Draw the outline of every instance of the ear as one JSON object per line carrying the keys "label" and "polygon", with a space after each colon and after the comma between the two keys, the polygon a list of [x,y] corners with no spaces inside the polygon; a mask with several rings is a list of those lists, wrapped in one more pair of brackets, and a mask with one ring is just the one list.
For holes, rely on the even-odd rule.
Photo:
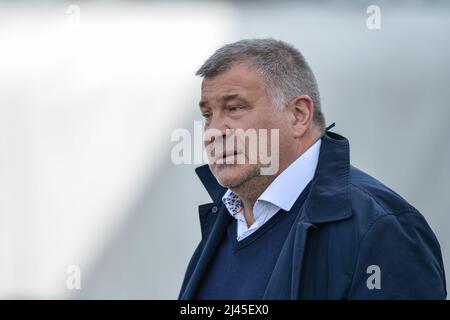
{"label": "ear", "polygon": [[312,99],[307,95],[300,95],[302,96],[297,96],[290,101],[288,105],[288,108],[291,114],[292,123],[292,127],[294,134],[294,138],[302,137],[308,129],[312,127],[314,106]]}

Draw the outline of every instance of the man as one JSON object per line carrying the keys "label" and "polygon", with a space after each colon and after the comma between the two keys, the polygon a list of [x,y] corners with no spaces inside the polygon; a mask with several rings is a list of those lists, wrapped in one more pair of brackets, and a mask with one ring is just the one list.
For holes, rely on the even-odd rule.
{"label": "man", "polygon": [[[207,149],[222,140],[222,146],[211,148],[209,165],[199,167],[196,171],[214,202],[199,207],[202,239],[189,262],[179,299],[445,299],[446,293],[444,270],[438,241],[422,215],[396,193],[365,173],[352,166],[349,161],[349,142],[343,137],[326,129],[315,77],[299,51],[284,42],[268,39],[251,39],[229,44],[216,51],[196,73],[203,77],[200,108],[205,120],[205,131],[214,130],[205,141]],[[270,156],[277,160],[278,168],[274,174],[262,174],[261,153],[256,162],[236,163],[239,154],[249,161],[249,142],[241,143],[245,148],[221,149],[226,139],[237,140],[236,129],[272,130],[277,132],[279,138],[277,142],[278,153]]]}

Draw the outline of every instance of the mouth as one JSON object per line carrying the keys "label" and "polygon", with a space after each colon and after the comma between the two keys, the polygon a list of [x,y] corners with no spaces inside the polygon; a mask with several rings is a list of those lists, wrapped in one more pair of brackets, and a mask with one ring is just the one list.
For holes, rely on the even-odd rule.
{"label": "mouth", "polygon": [[239,153],[237,151],[233,151],[235,152],[225,153],[220,156],[216,157],[215,161],[216,163],[225,164],[233,164],[234,162],[230,161],[236,158]]}

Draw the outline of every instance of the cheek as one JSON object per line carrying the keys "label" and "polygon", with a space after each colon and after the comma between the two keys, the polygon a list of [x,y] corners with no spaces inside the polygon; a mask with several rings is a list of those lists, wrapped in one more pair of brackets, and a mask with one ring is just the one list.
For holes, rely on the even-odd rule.
{"label": "cheek", "polygon": [[294,142],[295,142],[290,131],[285,128],[279,130],[279,143],[278,141],[279,146],[280,154],[284,153],[283,151],[287,150],[294,146]]}
{"label": "cheek", "polygon": [[290,138],[291,136],[291,132],[288,123],[283,114],[279,114],[279,111],[275,111],[270,118],[266,121],[265,126],[268,130],[267,131],[267,144],[269,148],[273,144],[277,144],[280,150],[292,142]]}

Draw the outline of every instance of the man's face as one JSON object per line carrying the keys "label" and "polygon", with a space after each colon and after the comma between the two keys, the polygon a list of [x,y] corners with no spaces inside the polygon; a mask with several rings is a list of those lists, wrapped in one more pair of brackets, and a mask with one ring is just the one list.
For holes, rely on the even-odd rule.
{"label": "man's face", "polygon": [[[230,134],[230,130],[241,129],[245,130],[254,129],[259,133],[259,129],[268,129],[268,139],[267,150],[271,151],[270,140],[271,129],[279,129],[279,141],[288,141],[289,130],[286,125],[287,117],[285,112],[275,107],[271,98],[266,89],[263,77],[253,67],[242,65],[237,65],[213,78],[207,78],[203,79],[200,108],[205,120],[205,129],[206,133],[205,146],[207,150],[213,146],[214,150],[214,157],[210,157],[209,161],[210,169],[221,185],[230,188],[236,188],[253,178],[260,176],[261,161],[258,155],[258,162],[251,161],[249,152],[253,149],[248,145],[251,139],[246,139],[244,144],[239,144],[234,134]],[[226,145],[225,141],[232,139],[237,143],[233,151],[228,148],[218,150],[214,144]],[[283,150],[288,147],[288,143],[279,144],[277,139],[279,150],[279,155],[283,155]],[[245,158],[245,163],[237,162],[238,154],[240,159]],[[213,135],[209,137],[208,131],[215,131]],[[258,135],[258,145],[261,143]]]}

